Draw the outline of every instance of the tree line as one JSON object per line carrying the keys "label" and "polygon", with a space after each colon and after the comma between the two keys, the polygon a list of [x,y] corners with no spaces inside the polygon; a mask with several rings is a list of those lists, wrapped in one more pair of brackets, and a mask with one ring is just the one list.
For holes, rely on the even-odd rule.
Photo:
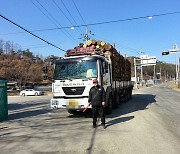
{"label": "tree line", "polygon": [[[41,56],[37,55],[34,55],[29,49],[23,50],[20,49],[20,45],[17,44],[10,41],[6,41],[0,40],[0,78],[6,79],[9,82],[16,82],[19,87],[25,86],[28,84],[37,84],[41,83],[45,81],[50,81],[52,80],[53,72],[53,67],[51,64],[52,59],[58,58],[59,57],[52,56],[46,57],[44,60]],[[45,67],[45,66],[49,69],[45,72],[43,72],[43,67]]]}
{"label": "tree line", "polygon": [[[49,81],[51,81],[53,76],[53,65],[51,65],[52,61],[53,60],[59,58],[57,57],[52,55],[47,57],[44,59],[40,56],[38,55],[34,55],[33,52],[28,49],[22,50],[20,45],[11,41],[5,41],[1,39],[0,40],[0,78],[4,78],[5,79],[9,82],[13,81],[17,82],[17,83],[19,87],[24,86],[28,84],[37,84]],[[171,64],[164,63],[160,61],[157,61],[156,68],[156,78],[160,78],[160,75],[157,75],[157,73],[161,73],[161,77],[162,79],[173,78],[175,77],[175,65]],[[143,67],[143,73],[144,79],[152,79],[154,75],[154,70],[153,66],[149,66],[151,67]],[[128,57],[131,63],[131,76],[134,76],[134,58],[136,57]],[[137,70],[137,74],[140,78],[140,70]],[[43,68],[47,68],[45,73]]]}

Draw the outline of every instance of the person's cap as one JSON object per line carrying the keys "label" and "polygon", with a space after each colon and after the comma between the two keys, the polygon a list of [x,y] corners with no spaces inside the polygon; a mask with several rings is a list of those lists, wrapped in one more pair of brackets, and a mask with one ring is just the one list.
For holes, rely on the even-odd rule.
{"label": "person's cap", "polygon": [[98,83],[98,81],[95,77],[95,79],[93,79],[93,83]]}

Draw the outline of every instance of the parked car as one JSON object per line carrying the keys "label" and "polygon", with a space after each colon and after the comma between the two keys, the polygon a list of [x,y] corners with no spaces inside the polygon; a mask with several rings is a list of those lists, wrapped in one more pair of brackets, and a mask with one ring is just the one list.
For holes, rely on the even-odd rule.
{"label": "parked car", "polygon": [[146,86],[150,86],[154,85],[154,80],[150,79],[151,80],[147,80],[146,85]]}
{"label": "parked car", "polygon": [[45,93],[42,91],[40,91],[32,89],[24,89],[26,90],[22,90],[20,93],[21,96],[29,96],[27,95],[32,96],[37,96],[42,95]]}

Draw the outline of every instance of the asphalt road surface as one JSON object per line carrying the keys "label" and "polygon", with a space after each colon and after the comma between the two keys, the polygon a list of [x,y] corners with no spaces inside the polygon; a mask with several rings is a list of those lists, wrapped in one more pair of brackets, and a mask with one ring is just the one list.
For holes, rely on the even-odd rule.
{"label": "asphalt road surface", "polygon": [[180,92],[174,91],[168,88],[166,83],[162,85],[134,91],[132,100],[128,101],[127,103],[121,104],[119,108],[114,110],[112,114],[106,116],[106,124],[108,128],[104,129],[100,126],[94,129],[92,127],[92,123],[91,112],[89,111],[75,115],[71,115],[64,110],[50,110],[49,101],[52,96],[22,97],[17,96],[8,98],[9,102],[9,120],[0,123],[0,154],[8,154],[12,153],[23,154],[89,154],[166,154],[180,154]]}

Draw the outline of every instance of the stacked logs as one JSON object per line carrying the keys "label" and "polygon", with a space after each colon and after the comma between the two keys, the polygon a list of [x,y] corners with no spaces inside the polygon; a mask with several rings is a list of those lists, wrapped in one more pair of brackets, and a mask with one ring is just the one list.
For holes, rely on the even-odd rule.
{"label": "stacked logs", "polygon": [[81,43],[80,43],[78,47],[77,45],[74,49],[78,50],[82,50],[82,48],[92,48],[96,50],[97,52],[98,53],[102,55],[107,51],[112,51],[114,48],[112,45],[103,41],[97,40],[99,41],[93,40],[87,40],[85,44]]}
{"label": "stacked logs", "polygon": [[131,64],[128,59],[125,58],[127,57],[124,57],[116,50],[114,46],[110,44],[103,41],[97,40],[99,41],[93,40],[88,40],[85,44],[81,43],[72,50],[69,50],[75,52],[86,50],[85,54],[92,54],[92,48],[94,53],[95,51],[95,54],[98,54],[103,56],[107,58],[108,62],[112,64],[112,76],[114,81],[130,81],[131,79]]}

